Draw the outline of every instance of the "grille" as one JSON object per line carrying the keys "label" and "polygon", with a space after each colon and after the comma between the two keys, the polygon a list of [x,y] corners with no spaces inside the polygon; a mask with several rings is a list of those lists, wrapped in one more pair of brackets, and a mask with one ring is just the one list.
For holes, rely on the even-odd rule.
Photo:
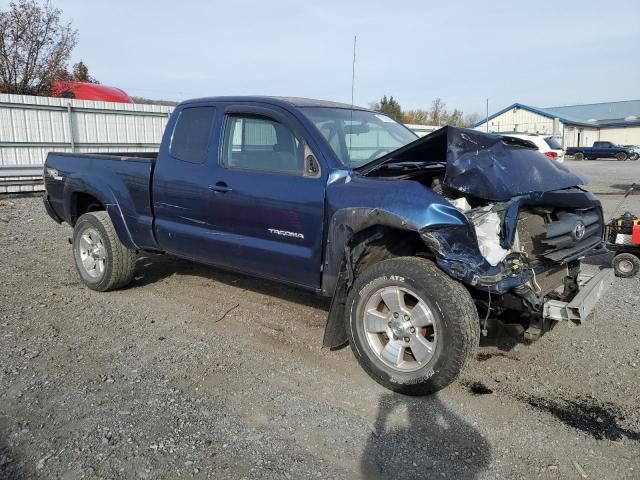
{"label": "grille", "polygon": [[572,210],[548,209],[522,210],[518,219],[518,234],[522,251],[527,253],[534,264],[546,261],[558,262],[596,245],[602,241],[603,229],[603,223],[601,213],[598,208],[583,210]]}

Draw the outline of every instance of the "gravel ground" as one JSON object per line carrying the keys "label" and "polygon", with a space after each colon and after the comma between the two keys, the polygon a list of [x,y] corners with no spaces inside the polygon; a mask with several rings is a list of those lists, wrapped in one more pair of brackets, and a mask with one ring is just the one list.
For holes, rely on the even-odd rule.
{"label": "gravel ground", "polygon": [[[161,256],[140,258],[135,282],[125,290],[100,294],[84,288],[74,268],[68,240],[71,230],[48,219],[38,198],[0,198],[0,478],[348,478],[640,478],[640,297],[640,279],[618,280],[584,327],[572,328],[562,325],[533,345],[510,345],[497,338],[485,338],[477,358],[454,385],[430,398],[407,398],[380,388],[361,371],[348,348],[334,353],[320,348],[328,303],[306,292]],[[606,195],[602,198],[609,215],[620,197]],[[630,207],[640,213],[640,196],[630,197]]]}

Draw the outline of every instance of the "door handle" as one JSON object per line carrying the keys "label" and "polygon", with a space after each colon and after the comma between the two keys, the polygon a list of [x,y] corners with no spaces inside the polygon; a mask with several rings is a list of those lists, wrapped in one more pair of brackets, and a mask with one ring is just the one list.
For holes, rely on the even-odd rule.
{"label": "door handle", "polygon": [[228,187],[226,183],[224,182],[217,182],[217,183],[213,185],[209,185],[209,189],[216,193],[226,193],[232,191],[232,188]]}

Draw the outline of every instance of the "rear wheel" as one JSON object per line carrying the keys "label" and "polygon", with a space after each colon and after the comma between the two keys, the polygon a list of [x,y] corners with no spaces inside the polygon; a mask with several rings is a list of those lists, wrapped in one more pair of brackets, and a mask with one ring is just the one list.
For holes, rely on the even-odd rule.
{"label": "rear wheel", "polygon": [[619,161],[623,161],[627,160],[627,154],[623,152],[618,152],[615,156],[615,158]]}
{"label": "rear wheel", "polygon": [[423,395],[433,393],[444,388],[455,380],[475,351],[479,342],[479,322],[476,308],[468,291],[460,284],[444,274],[429,260],[413,257],[401,257],[382,261],[368,268],[356,279],[347,301],[348,326],[347,330],[352,350],[363,369],[378,383],[396,392],[412,395]]}
{"label": "rear wheel", "polygon": [[575,160],[579,161],[583,161],[585,158],[584,154],[582,152],[578,152],[574,154],[574,156]]}
{"label": "rear wheel", "polygon": [[638,159],[640,156],[638,153],[635,152],[629,155],[629,159],[633,161],[638,160]]}
{"label": "rear wheel", "polygon": [[614,258],[612,264],[617,277],[628,278],[634,277],[640,270],[640,259],[636,256],[632,254],[628,253],[618,253]]}
{"label": "rear wheel", "polygon": [[130,283],[134,276],[136,257],[136,252],[125,247],[118,238],[107,212],[102,211],[83,214],[77,221],[74,228],[73,241],[73,251],[76,267],[85,285],[94,290],[101,291],[107,291],[123,287]]}

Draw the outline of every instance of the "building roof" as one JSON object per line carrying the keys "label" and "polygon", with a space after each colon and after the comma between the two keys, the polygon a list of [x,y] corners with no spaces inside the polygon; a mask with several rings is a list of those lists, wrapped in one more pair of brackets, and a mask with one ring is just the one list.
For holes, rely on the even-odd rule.
{"label": "building roof", "polygon": [[640,120],[640,100],[630,100],[626,101],[608,102],[598,103],[577,105],[550,107],[544,108],[544,110],[557,113],[559,115],[567,115],[572,117],[581,119],[586,122],[601,121],[609,121],[616,120],[623,121],[628,118],[635,117],[635,120]]}
{"label": "building roof", "polygon": [[[540,108],[518,103],[513,104],[489,116],[488,121],[514,108],[524,109],[548,118],[558,118],[564,124],[595,127],[640,126],[640,100],[629,100],[627,101],[609,102]],[[474,128],[485,123],[486,119],[482,119],[472,126]]]}

